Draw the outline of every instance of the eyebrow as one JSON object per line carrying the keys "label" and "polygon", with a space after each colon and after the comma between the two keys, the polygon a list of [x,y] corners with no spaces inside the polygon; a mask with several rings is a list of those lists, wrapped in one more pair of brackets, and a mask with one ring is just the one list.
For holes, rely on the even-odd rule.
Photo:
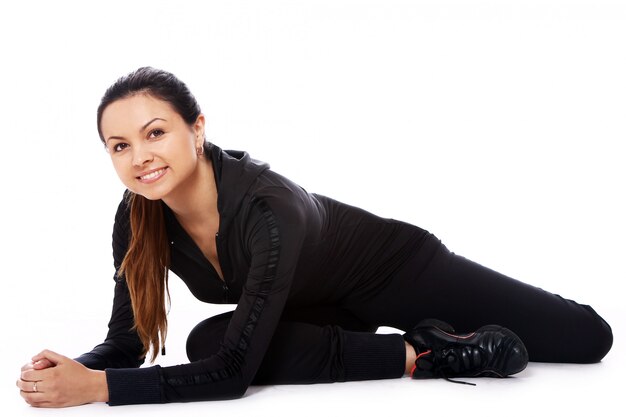
{"label": "eyebrow", "polygon": [[[151,120],[142,126],[139,130],[139,132],[141,132],[145,130],[149,125],[158,120],[160,120],[166,122],[167,120],[162,118],[158,118],[158,117]],[[110,136],[104,141],[107,142],[112,139],[117,139],[121,140],[124,139],[123,137],[119,136]]]}

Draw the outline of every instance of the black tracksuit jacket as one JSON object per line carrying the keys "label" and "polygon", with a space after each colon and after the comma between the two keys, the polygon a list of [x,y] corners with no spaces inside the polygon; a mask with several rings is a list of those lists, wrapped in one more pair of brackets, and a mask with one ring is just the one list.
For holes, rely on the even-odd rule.
{"label": "black tracksuit jacket", "polygon": [[[171,251],[171,271],[181,278],[199,300],[210,303],[237,303],[236,308],[219,352],[202,360],[172,367],[155,366],[140,368],[142,347],[136,332],[132,331],[133,315],[127,287],[123,279],[116,279],[113,309],[106,341],[76,360],[91,368],[106,370],[109,393],[109,404],[152,403],[233,398],[242,396],[251,382],[263,358],[284,309],[321,305],[342,305],[355,298],[364,298],[383,289],[395,271],[403,265],[424,239],[424,230],[406,223],[378,217],[365,211],[307,191],[270,169],[267,164],[251,159],[246,152],[222,150],[213,144],[205,144],[205,155],[212,159],[218,191],[219,231],[216,237],[218,255],[224,278],[223,282],[210,263],[176,220],[170,209],[163,205]],[[127,250],[130,232],[128,206],[123,198],[116,213],[113,235],[114,267],[118,269]]]}

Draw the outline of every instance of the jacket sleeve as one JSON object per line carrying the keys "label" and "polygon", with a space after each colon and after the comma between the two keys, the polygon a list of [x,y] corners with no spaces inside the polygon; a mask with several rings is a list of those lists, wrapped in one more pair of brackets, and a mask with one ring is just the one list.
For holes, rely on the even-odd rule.
{"label": "jacket sleeve", "polygon": [[167,367],[156,366],[138,369],[106,369],[110,405],[189,401],[236,398],[245,393],[260,365],[278,324],[287,299],[304,236],[305,217],[298,205],[290,205],[285,198],[269,198],[251,200],[248,214],[246,218],[243,244],[251,257],[251,264],[240,299],[227,329],[221,348],[216,354],[201,360],[182,365]]}
{"label": "jacket sleeve", "polygon": [[123,277],[117,277],[117,272],[126,253],[128,247],[130,232],[128,206],[124,197],[118,208],[113,229],[112,241],[114,262],[116,272],[114,276],[115,282],[113,305],[111,316],[108,326],[108,332],[104,342],[94,347],[91,351],[76,358],[77,361],[92,369],[104,370],[106,368],[128,368],[139,367],[144,361],[142,355],[142,344],[137,334],[132,328],[134,321],[131,303],[127,286]]}

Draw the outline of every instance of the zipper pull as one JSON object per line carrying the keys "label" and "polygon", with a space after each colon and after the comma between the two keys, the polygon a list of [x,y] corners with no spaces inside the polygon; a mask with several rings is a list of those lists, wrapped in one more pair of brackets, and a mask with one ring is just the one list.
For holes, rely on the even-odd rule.
{"label": "zipper pull", "polygon": [[225,302],[228,302],[229,298],[229,289],[226,283],[223,284],[223,289],[224,295],[223,293],[223,298]]}

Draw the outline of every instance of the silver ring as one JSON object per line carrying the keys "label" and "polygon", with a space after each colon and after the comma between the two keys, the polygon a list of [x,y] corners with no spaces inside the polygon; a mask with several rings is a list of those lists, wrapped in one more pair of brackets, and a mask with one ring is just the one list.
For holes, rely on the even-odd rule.
{"label": "silver ring", "polygon": [[38,392],[37,385],[37,381],[35,381],[33,385],[33,392]]}

